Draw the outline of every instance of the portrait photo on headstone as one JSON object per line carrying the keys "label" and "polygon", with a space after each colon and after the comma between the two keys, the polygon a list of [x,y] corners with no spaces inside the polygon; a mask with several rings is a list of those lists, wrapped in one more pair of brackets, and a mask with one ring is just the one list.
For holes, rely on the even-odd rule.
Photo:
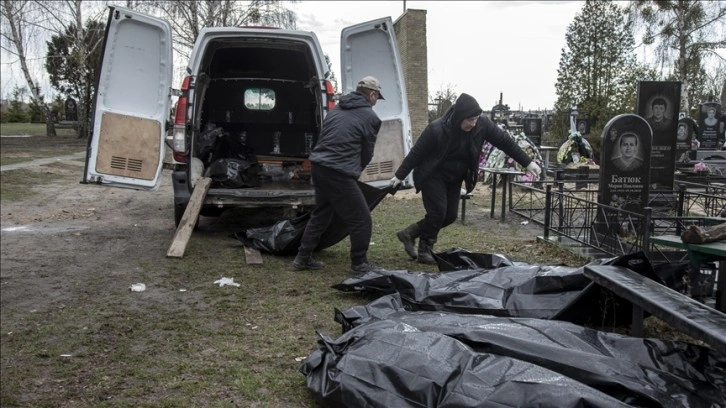
{"label": "portrait photo on headstone", "polygon": [[590,131],[590,125],[589,120],[585,119],[578,119],[577,122],[577,130],[581,135],[586,136],[584,135],[589,135]]}
{"label": "portrait photo on headstone", "polygon": [[662,96],[659,96],[651,100],[650,105],[650,112],[646,119],[654,130],[667,129],[672,124],[669,114],[669,106],[670,102]]}
{"label": "portrait photo on headstone", "polygon": [[65,121],[77,121],[78,119],[77,102],[72,98],[68,98],[65,102]]}
{"label": "portrait photo on headstone", "polygon": [[640,142],[640,136],[635,133],[630,131],[626,131],[619,136],[611,157],[611,162],[620,172],[629,172],[639,170],[642,166],[644,162],[643,155],[640,149],[642,145]]}

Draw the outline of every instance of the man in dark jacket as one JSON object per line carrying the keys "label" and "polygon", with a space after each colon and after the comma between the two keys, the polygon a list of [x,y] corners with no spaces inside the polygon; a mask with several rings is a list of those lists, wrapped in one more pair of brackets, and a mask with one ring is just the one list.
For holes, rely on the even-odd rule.
{"label": "man in dark jacket", "polygon": [[[397,237],[403,244],[407,254],[421,263],[434,264],[432,251],[440,230],[456,220],[463,181],[467,192],[471,192],[476,184],[479,159],[485,139],[540,178],[541,169],[515,142],[507,133],[481,114],[482,110],[476,100],[468,94],[462,93],[451,108],[440,118],[435,120],[428,125],[391,179],[391,185],[396,188],[413,169],[413,178],[416,191],[421,191],[424,208],[426,212],[424,218],[402,230],[397,232]],[[415,240],[420,237],[417,252]]]}
{"label": "man in dark jacket", "polygon": [[323,263],[313,259],[312,254],[335,214],[343,219],[348,229],[350,239],[351,273],[366,273],[370,268],[367,258],[367,254],[372,232],[372,221],[367,202],[357,182],[363,169],[369,164],[373,156],[377,135],[381,126],[381,121],[372,108],[379,99],[384,99],[381,93],[381,85],[376,78],[369,76],[360,80],[355,91],[341,97],[339,103],[327,114],[322,127],[322,133],[309,158],[312,163],[312,176],[315,192],[316,205],[306,226],[297,255],[293,262],[294,270],[317,269],[324,267]]}

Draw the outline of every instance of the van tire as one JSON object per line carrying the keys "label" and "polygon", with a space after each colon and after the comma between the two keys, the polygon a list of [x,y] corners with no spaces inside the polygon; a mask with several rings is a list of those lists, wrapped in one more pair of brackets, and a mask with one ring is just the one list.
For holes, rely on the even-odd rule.
{"label": "van tire", "polygon": [[[175,226],[178,228],[183,216],[186,209],[186,205],[175,205],[174,208],[174,214]],[[198,216],[194,226],[194,230],[199,230],[200,216]]]}
{"label": "van tire", "polygon": [[174,216],[175,226],[178,227],[180,223],[184,213],[186,209],[186,205],[175,205],[174,208]]}

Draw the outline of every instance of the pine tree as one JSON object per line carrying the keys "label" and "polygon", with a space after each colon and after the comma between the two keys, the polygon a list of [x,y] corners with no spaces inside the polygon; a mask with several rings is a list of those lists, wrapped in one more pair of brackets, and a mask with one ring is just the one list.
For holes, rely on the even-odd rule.
{"label": "pine tree", "polygon": [[553,132],[564,140],[568,136],[570,108],[574,106],[590,120],[592,129],[601,129],[610,118],[629,109],[634,105],[633,92],[633,73],[639,69],[633,52],[634,40],[630,27],[626,20],[624,11],[611,1],[596,1],[588,0],[568,28],[566,35],[566,45],[562,52],[558,72]]}

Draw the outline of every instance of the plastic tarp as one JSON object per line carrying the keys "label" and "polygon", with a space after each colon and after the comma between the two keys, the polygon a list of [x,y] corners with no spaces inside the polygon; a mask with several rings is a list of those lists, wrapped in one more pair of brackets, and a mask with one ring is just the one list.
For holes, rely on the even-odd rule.
{"label": "plastic tarp", "polygon": [[309,355],[300,368],[310,391],[326,402],[351,407],[610,407],[626,406],[649,407],[726,407],[726,356],[706,348],[683,342],[636,338],[594,330],[566,322],[533,319],[405,310],[400,297],[396,294],[382,297],[366,306],[359,306],[335,314],[347,332],[335,340],[320,334],[319,348]]}
{"label": "plastic tarp", "polygon": [[[300,244],[300,240],[311,214],[309,212],[295,218],[283,220],[269,226],[248,229],[234,234],[236,238],[247,246],[275,255],[295,255]],[[336,215],[322,236],[316,250],[321,250],[333,246],[348,236],[347,225]],[[369,210],[372,211],[383,199],[388,194],[395,194],[396,190],[391,187],[377,188],[362,182],[358,182],[368,204]]]}
{"label": "plastic tarp", "polygon": [[[552,266],[533,265],[512,261],[503,255],[470,253],[456,249],[434,255],[440,267],[455,268],[441,273],[428,273],[407,271],[379,270],[355,276],[333,286],[337,290],[364,292],[376,296],[399,293],[408,310],[431,310],[513,317],[523,317],[564,320],[579,324],[588,323],[622,325],[629,324],[632,318],[631,305],[625,301],[613,301],[614,295],[594,283],[584,275],[584,267]],[[596,261],[591,264],[604,264],[628,267],[654,280],[662,282],[643,253]],[[470,268],[477,263],[482,267]]]}

